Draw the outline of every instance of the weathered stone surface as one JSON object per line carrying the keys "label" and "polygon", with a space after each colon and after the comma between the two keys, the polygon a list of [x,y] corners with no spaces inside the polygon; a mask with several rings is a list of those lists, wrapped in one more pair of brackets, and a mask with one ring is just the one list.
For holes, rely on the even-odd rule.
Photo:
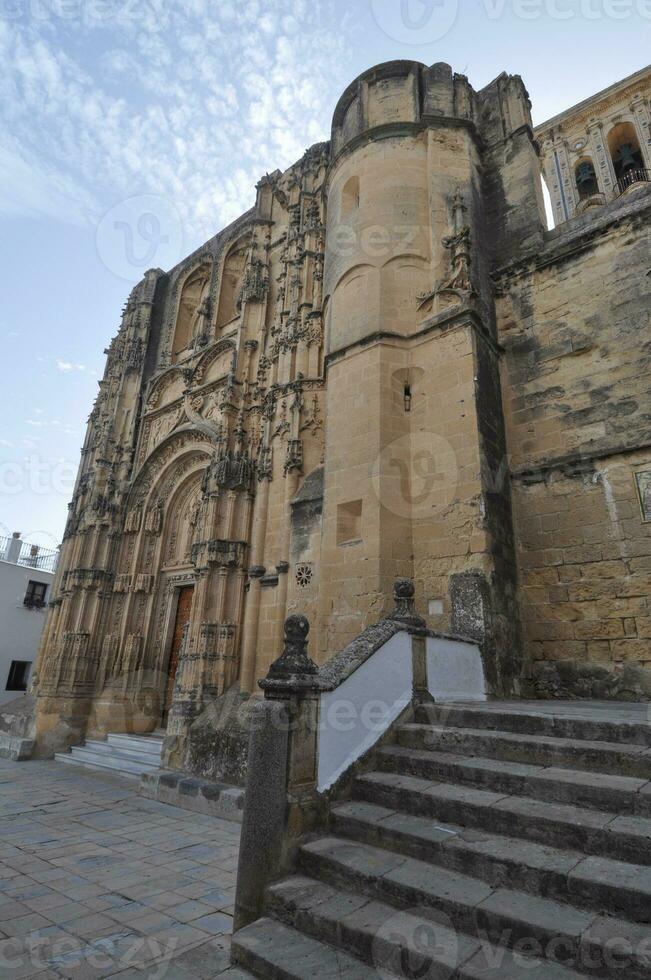
{"label": "weathered stone surface", "polygon": [[203,779],[189,777],[180,772],[160,770],[158,772],[143,774],[140,779],[139,792],[143,797],[219,818],[238,822],[242,821],[244,802],[244,792],[242,788],[213,782]]}
{"label": "weathered stone surface", "polygon": [[15,699],[0,706],[0,757],[16,761],[24,761],[31,758],[35,747],[34,733],[35,729],[35,698],[29,694]]}
{"label": "weathered stone surface", "polygon": [[237,963],[252,970],[256,975],[268,977],[272,980],[306,980],[317,976],[329,980],[344,977],[348,980],[376,980],[377,974],[375,968],[362,963],[343,951],[337,950],[270,919],[261,919],[237,933],[233,940],[233,955]]}
{"label": "weathered stone surface", "polygon": [[[651,195],[645,173],[618,186],[621,148],[651,168],[646,141],[650,76],[648,69],[556,120],[541,150],[534,137],[530,101],[522,78],[504,73],[479,91],[451,67],[400,60],[376,66],[352,82],[334,109],[330,142],[315,144],[288,170],[265,175],[258,184],[255,205],[170,270],[150,269],[132,291],[113,342],[88,430],[35,682],[34,731],[2,733],[34,741],[37,756],[111,732],[146,733],[166,727],[163,765],[207,780],[244,785],[251,696],[281,652],[283,622],[295,614],[312,623],[309,657],[332,687],[367,659],[392,627],[373,626],[390,612],[395,579],[416,583],[412,625],[473,637],[480,645],[489,694],[651,699],[651,540],[648,384],[651,351],[645,331],[649,321],[648,236]],[[555,207],[566,193],[565,223],[545,231],[539,153],[546,166],[555,159]],[[577,153],[598,156],[599,202],[578,200]],[[89,600],[95,605],[87,626],[71,627]],[[30,746],[4,741],[1,751],[24,755]],[[576,153],[567,143],[576,128],[586,131]]]}
{"label": "weathered stone surface", "polygon": [[286,827],[288,748],[289,715],[283,702],[263,701],[256,706],[250,738],[249,764],[247,772],[246,803],[243,818],[240,857],[238,871],[235,920],[237,928],[241,928],[260,916],[264,889],[282,866]]}
{"label": "weathered stone surface", "polygon": [[594,809],[609,810],[615,813],[635,813],[642,816],[650,816],[651,784],[647,779],[548,767],[496,760],[468,758],[454,753],[389,746],[377,752],[378,766],[389,771],[396,768],[420,777],[480,787],[507,794],[520,794],[530,797],[571,803]]}
{"label": "weathered stone surface", "polygon": [[[265,897],[265,913],[291,933],[277,930],[262,919],[269,947],[265,952],[243,932],[243,960],[262,976],[328,975],[333,953],[353,954],[355,964],[338,964],[344,975],[368,967],[400,977],[423,970],[436,977],[562,980],[594,975],[613,980],[623,976],[646,980],[651,944],[648,937],[651,879],[651,819],[624,813],[643,792],[649,781],[599,771],[597,754],[601,744],[624,758],[642,758],[648,751],[640,720],[646,706],[525,704],[488,703],[481,706],[434,706],[427,709],[438,720],[428,742],[436,747],[416,749],[390,745],[376,748],[352,787],[352,799],[332,803],[327,833],[306,839],[298,851],[299,872],[270,886]],[[445,750],[438,740],[441,716],[447,711],[467,726],[461,733],[478,735],[474,758]],[[566,738],[534,735],[530,759],[517,762],[499,757],[501,745],[508,756],[511,735],[526,738],[526,730],[541,731],[565,728]],[[536,761],[542,745],[552,747],[567,764],[542,768]],[[572,768],[577,758],[570,750],[584,740],[593,769]],[[305,959],[282,962],[292,944],[299,950],[307,938]],[[425,730],[422,724],[398,726],[395,734]],[[612,742],[593,742],[595,732],[607,732]],[[490,730],[495,722],[516,728],[515,732]],[[508,794],[492,791],[504,780]]]}
{"label": "weathered stone surface", "polygon": [[651,777],[651,752],[647,746],[595,741],[571,741],[567,739],[498,731],[485,731],[463,728],[416,725],[405,725],[398,730],[399,745],[418,749],[443,750],[465,754],[507,760],[518,763],[529,759],[532,765],[545,766],[555,765],[564,767],[635,776],[644,780]]}

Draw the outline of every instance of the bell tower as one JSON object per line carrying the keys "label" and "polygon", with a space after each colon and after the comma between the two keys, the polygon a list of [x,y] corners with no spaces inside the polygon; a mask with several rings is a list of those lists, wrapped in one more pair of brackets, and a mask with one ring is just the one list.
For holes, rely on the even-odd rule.
{"label": "bell tower", "polygon": [[[397,61],[376,67],[356,80],[344,93],[335,111],[332,130],[332,161],[328,176],[325,292],[327,411],[320,631],[324,652],[338,649],[386,610],[395,578],[414,578],[425,608],[419,609],[431,627],[473,635],[485,643],[493,689],[509,691],[516,673],[517,625],[513,544],[499,381],[499,350],[495,337],[490,264],[523,246],[523,238],[542,233],[542,209],[527,95],[520,79],[503,76],[479,94],[448,66]],[[518,169],[517,181],[507,170]]]}

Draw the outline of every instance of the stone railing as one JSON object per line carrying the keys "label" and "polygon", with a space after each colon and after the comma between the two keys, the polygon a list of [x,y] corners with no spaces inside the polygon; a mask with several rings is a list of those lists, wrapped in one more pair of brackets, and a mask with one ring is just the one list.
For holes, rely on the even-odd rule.
{"label": "stone railing", "polygon": [[415,612],[413,583],[400,579],[395,586],[395,611],[366,630],[321,669],[307,655],[308,620],[302,616],[292,616],[286,621],[284,651],[260,684],[265,696],[252,712],[246,790],[236,898],[235,929],[241,928],[261,915],[264,892],[270,882],[290,867],[299,838],[317,827],[325,818],[329,797],[354,766],[388,733],[394,724],[421,703],[437,701],[486,701],[486,688],[481,649],[473,640],[431,633]]}

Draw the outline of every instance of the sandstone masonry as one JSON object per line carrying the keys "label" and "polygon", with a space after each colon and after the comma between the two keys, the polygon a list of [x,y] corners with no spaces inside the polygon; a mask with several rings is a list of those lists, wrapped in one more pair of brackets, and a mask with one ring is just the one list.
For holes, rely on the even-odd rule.
{"label": "sandstone masonry", "polygon": [[[395,578],[414,578],[419,612],[430,628],[479,640],[492,695],[651,696],[651,477],[649,181],[649,71],[636,76],[634,97],[610,119],[602,92],[594,109],[620,130],[597,150],[611,153],[611,183],[589,207],[560,210],[557,230],[545,231],[540,150],[523,81],[505,73],[479,92],[448,66],[396,61],[372,69],[350,84],[335,109],[331,141],[313,146],[291,169],[261,178],[255,207],[168,272],[152,268],[128,299],[89,423],[34,685],[34,738],[40,755],[107,732],[165,730],[164,765],[227,782],[242,782],[251,698],[282,646],[282,625],[288,613],[301,612],[311,620],[310,657],[321,665],[388,610]],[[576,122],[571,112],[543,140],[542,162],[549,182],[550,141]]]}

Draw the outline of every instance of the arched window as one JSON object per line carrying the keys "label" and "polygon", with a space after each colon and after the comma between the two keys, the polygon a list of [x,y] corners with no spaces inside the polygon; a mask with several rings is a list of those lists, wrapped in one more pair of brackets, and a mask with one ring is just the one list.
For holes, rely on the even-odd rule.
{"label": "arched window", "polygon": [[575,168],[575,175],[576,183],[580,198],[583,200],[599,193],[599,187],[594,166],[591,159],[587,158],[578,162]]}
{"label": "arched window", "polygon": [[219,303],[217,317],[217,329],[222,328],[236,318],[239,312],[239,300],[246,263],[248,248],[248,242],[240,241],[231,248],[225,259],[221,279]]}
{"label": "arched window", "polygon": [[633,171],[638,171],[644,168],[644,162],[634,125],[629,122],[622,122],[613,127],[608,136],[608,143],[617,179],[621,180]]}
{"label": "arched window", "polygon": [[358,210],[360,201],[360,183],[359,178],[355,176],[350,178],[345,184],[342,192],[341,211],[341,217],[344,219],[352,216]]}
{"label": "arched window", "polygon": [[205,313],[205,304],[208,297],[210,282],[210,268],[206,265],[202,265],[191,273],[186,280],[182,288],[172,351],[172,362],[176,361],[182,352],[188,349],[197,332],[197,328]]}

